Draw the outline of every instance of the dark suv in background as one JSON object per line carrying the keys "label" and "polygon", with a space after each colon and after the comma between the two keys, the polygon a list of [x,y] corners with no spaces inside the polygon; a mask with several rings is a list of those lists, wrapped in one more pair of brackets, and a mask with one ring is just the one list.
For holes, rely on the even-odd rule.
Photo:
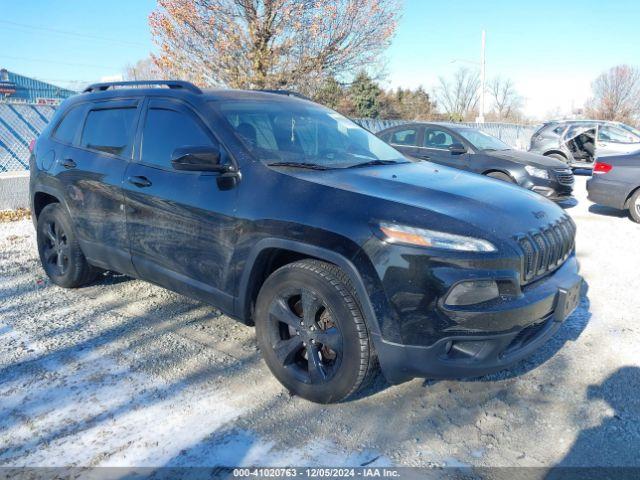
{"label": "dark suv in background", "polygon": [[252,91],[203,91],[187,82],[168,81],[98,84],[64,102],[35,145],[31,161],[31,198],[39,254],[44,270],[56,285],[75,288],[94,280],[102,268],[140,278],[214,305],[230,316],[256,325],[258,344],[269,369],[291,391],[315,402],[339,401],[355,394],[375,375],[379,366],[392,383],[418,376],[445,378],[480,375],[502,369],[530,354],[548,339],[578,304],[581,284],[574,248],[575,224],[559,207],[529,191],[444,167],[408,161],[396,150],[336,112],[287,94]]}
{"label": "dark suv in background", "polygon": [[571,197],[574,183],[573,173],[564,162],[551,158],[516,150],[498,139],[477,129],[461,125],[437,123],[420,123],[405,124],[389,128],[377,133],[378,136],[408,156],[480,174],[524,187],[554,201],[563,201]]}

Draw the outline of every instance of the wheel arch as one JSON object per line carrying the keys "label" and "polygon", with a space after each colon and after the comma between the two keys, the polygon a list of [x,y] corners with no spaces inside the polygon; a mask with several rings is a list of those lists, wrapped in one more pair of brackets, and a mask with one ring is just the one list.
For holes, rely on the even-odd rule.
{"label": "wheel arch", "polygon": [[69,206],[67,203],[65,196],[60,190],[51,185],[45,184],[39,182],[31,188],[31,196],[32,210],[34,214],[34,221],[44,207],[51,203],[60,203],[71,217]]}
{"label": "wheel arch", "polygon": [[628,193],[624,202],[624,206],[625,208],[629,208],[631,199],[636,192],[640,190],[640,186],[635,186],[637,187],[632,188],[630,192]]}
{"label": "wheel arch", "polygon": [[286,239],[268,238],[260,241],[254,246],[249,255],[239,282],[239,293],[235,310],[243,322],[250,324],[254,322],[252,318],[255,301],[262,285],[268,276],[274,271],[284,265],[307,258],[311,258],[334,264],[341,268],[348,277],[357,295],[368,326],[374,338],[380,336],[380,326],[363,278],[354,264],[344,256],[336,252],[322,247]]}
{"label": "wheel arch", "polygon": [[33,214],[35,219],[37,219],[44,208],[48,205],[55,203],[61,203],[60,199],[54,195],[43,191],[36,191],[33,197]]}
{"label": "wheel arch", "polygon": [[545,156],[549,156],[553,154],[556,154],[561,156],[567,160],[568,160],[568,158],[566,154],[560,150],[554,149],[553,150],[549,150],[544,152],[543,155]]}

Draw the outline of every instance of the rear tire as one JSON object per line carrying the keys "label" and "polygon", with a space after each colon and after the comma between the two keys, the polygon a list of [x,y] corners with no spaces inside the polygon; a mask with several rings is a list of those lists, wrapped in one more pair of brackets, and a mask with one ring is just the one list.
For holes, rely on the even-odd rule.
{"label": "rear tire", "polygon": [[489,177],[509,183],[515,184],[516,182],[508,175],[504,173],[500,172],[490,172],[486,174]]}
{"label": "rear tire", "polygon": [[259,293],[256,305],[255,320],[258,343],[266,364],[277,379],[292,393],[314,402],[327,403],[342,401],[352,396],[369,384],[378,371],[377,361],[366,324],[349,279],[338,266],[310,259],[286,265],[277,270],[266,280]]}
{"label": "rear tire", "polygon": [[36,231],[38,251],[43,268],[53,283],[66,288],[75,288],[86,284],[95,279],[99,270],[88,264],[75,235],[70,218],[63,208],[59,203],[52,203],[43,209],[38,218]]}
{"label": "rear tire", "polygon": [[638,189],[631,197],[629,201],[629,214],[631,219],[636,223],[640,223],[640,189]]}

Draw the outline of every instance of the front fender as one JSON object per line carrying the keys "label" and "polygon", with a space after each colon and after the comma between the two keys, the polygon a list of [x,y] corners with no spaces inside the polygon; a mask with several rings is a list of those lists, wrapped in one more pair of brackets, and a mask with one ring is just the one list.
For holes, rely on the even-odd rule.
{"label": "front fender", "polygon": [[256,261],[262,252],[271,249],[279,249],[289,251],[338,265],[348,276],[355,290],[366,317],[367,325],[373,335],[380,335],[381,331],[377,313],[371,300],[374,290],[381,287],[376,279],[374,271],[368,272],[362,272],[362,261],[359,269],[353,261],[338,253],[325,248],[289,239],[271,238],[265,238],[256,243],[250,252],[239,282],[239,294],[237,298],[236,312],[242,312],[250,300],[248,296],[249,292],[249,284]]}

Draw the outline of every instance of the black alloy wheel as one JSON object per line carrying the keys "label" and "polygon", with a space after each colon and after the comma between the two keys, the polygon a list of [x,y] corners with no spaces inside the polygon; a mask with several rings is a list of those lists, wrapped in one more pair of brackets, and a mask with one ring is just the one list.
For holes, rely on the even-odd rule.
{"label": "black alloy wheel", "polygon": [[299,381],[314,384],[323,383],[331,379],[339,368],[343,353],[343,341],[341,333],[325,304],[309,289],[303,287],[284,292],[273,299],[269,312],[269,336],[276,355],[283,367],[290,368]]}
{"label": "black alloy wheel", "polygon": [[315,402],[327,403],[345,400],[367,386],[378,372],[378,363],[366,323],[356,294],[346,274],[336,265],[312,259],[308,259],[285,265],[270,275],[262,286],[257,298],[254,316],[259,347],[266,364],[277,379],[292,393]]}
{"label": "black alloy wheel", "polygon": [[75,288],[86,284],[94,280],[100,271],[88,263],[82,251],[72,226],[71,220],[63,207],[58,203],[53,203],[44,207],[38,216],[36,230],[38,251],[43,268],[50,279],[57,285],[68,288]]}
{"label": "black alloy wheel", "polygon": [[47,270],[52,272],[59,276],[64,276],[69,267],[70,259],[70,248],[68,242],[68,237],[64,231],[64,227],[55,221],[55,219],[51,219],[45,223],[44,228],[45,238],[43,248],[43,260]]}

